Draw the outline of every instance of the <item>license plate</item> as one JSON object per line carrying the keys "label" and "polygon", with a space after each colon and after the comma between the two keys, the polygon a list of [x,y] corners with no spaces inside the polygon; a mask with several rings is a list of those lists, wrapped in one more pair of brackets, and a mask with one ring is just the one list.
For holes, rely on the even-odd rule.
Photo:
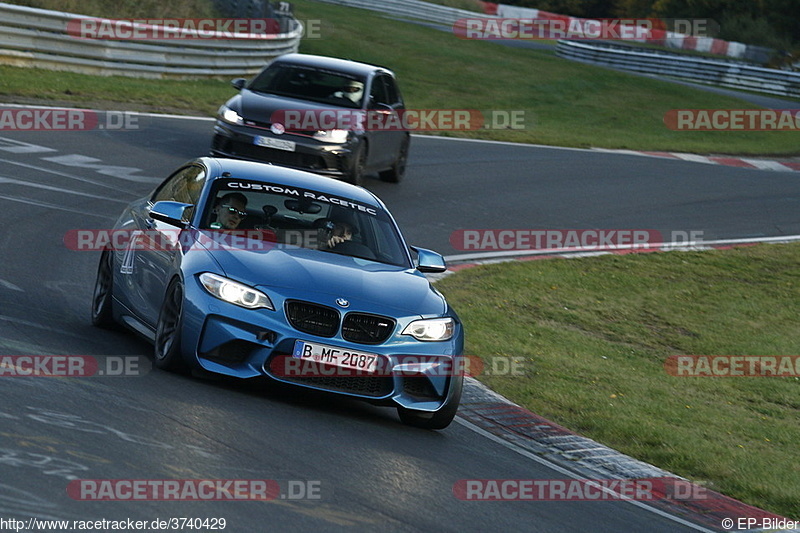
{"label": "license plate", "polygon": [[294,152],[296,148],[296,143],[293,141],[277,139],[261,136],[255,136],[254,141],[254,145],[286,151]]}
{"label": "license plate", "polygon": [[366,352],[354,351],[349,349],[297,340],[294,346],[292,357],[338,367],[368,372],[375,372],[379,361],[379,355]]}

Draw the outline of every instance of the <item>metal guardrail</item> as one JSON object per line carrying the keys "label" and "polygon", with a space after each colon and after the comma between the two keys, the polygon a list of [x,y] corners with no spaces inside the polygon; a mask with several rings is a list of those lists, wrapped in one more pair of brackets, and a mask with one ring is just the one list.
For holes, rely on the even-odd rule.
{"label": "metal guardrail", "polygon": [[459,9],[430,3],[418,0],[316,0],[320,2],[377,11],[388,15],[449,25],[454,24],[458,19],[479,17],[484,18],[492,17],[478,12]]}
{"label": "metal guardrail", "polygon": [[274,35],[269,39],[220,39],[210,38],[166,40],[130,41],[76,38],[67,34],[67,25],[70,20],[93,17],[0,3],[0,63],[21,66],[74,71],[92,74],[158,78],[175,77],[246,76],[258,72],[270,59],[286,53],[297,51],[303,31],[303,25],[295,20],[293,29],[286,33]]}
{"label": "metal guardrail", "polygon": [[571,41],[558,41],[556,51],[558,56],[586,63],[663,76],[667,76],[737,89],[789,97],[800,98],[800,73],[758,67],[737,61],[713,59],[658,51],[649,51],[599,43],[590,43]]}

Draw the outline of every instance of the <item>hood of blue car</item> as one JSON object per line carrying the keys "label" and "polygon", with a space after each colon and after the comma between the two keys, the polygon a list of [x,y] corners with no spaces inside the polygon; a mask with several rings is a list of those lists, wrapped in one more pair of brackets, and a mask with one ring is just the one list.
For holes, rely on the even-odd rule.
{"label": "hood of blue car", "polygon": [[418,271],[332,253],[300,248],[282,250],[274,249],[267,251],[245,250],[220,250],[214,252],[214,256],[228,277],[270,292],[277,292],[286,298],[312,299],[316,302],[332,306],[337,298],[344,298],[351,302],[353,309],[387,313],[391,311],[405,315],[443,315],[447,307],[443,298]]}

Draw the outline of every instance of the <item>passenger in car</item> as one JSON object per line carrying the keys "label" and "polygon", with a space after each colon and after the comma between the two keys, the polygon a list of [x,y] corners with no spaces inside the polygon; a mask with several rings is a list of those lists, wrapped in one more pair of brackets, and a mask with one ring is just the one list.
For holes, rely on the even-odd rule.
{"label": "passenger in car", "polygon": [[330,249],[341,243],[352,240],[354,229],[352,225],[346,222],[339,221],[333,223],[333,228],[330,233],[330,235],[325,244]]}

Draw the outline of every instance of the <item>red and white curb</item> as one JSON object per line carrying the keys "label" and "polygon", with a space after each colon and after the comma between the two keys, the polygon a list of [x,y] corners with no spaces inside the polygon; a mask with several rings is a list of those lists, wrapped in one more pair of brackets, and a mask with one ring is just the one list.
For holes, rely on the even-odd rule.
{"label": "red and white curb", "polygon": [[[728,529],[725,524],[747,523],[746,519],[754,519],[756,523],[788,519],[697,485],[642,461],[637,460],[558,425],[512,402],[491,390],[473,378],[467,378],[456,422],[461,425],[529,459],[574,479],[594,479],[627,480],[659,478],[670,478],[683,481],[692,487],[692,493],[699,496],[691,499],[673,499],[665,498],[646,502],[627,500],[633,505],[692,529],[706,533]],[[786,533],[800,531],[796,529],[784,529]]]}
{"label": "red and white curb", "polygon": [[[625,480],[648,478],[681,478],[647,463],[635,459],[585,437],[579,435],[520,406],[491,390],[474,378],[468,377],[458,414],[457,423],[557,472],[575,478]],[[703,532],[733,530],[734,526],[750,519],[759,522],[787,519],[708,489],[694,485],[706,497],[686,500],[673,500],[665,499],[647,503],[632,501],[628,502],[682,525]],[[463,269],[485,264],[518,260],[531,260],[560,257],[575,258],[614,254],[643,253],[658,251],[697,251],[728,248],[766,243],[784,243],[800,241],[800,235],[774,237],[720,240],[684,243],[660,243],[644,249],[621,245],[598,250],[574,249],[512,251],[455,255],[444,258],[449,262],[463,261],[442,274],[427,276],[434,281]],[[780,531],[800,533],[800,529],[785,529]],[[768,531],[763,529],[751,529],[751,533]]]}
{"label": "red and white curb", "polygon": [[758,159],[727,156],[707,156],[695,154],[672,152],[649,151],[620,150],[597,148],[591,150],[599,152],[644,156],[679,160],[693,162],[750,169],[790,172],[800,172],[800,162],[794,161],[775,161]]}

